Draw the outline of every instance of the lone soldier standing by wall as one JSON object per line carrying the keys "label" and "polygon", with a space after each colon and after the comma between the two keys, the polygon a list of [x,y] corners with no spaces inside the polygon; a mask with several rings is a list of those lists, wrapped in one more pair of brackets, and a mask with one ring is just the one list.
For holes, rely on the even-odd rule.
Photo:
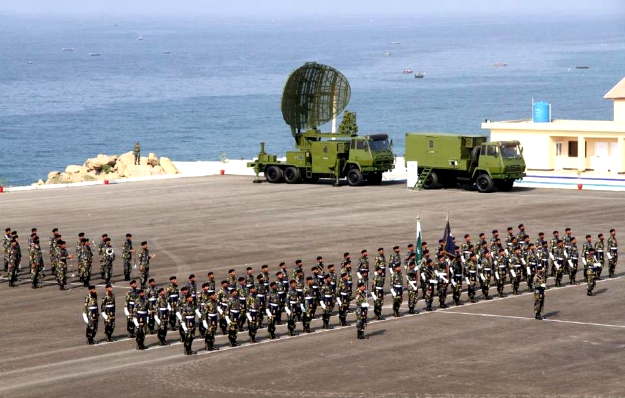
{"label": "lone soldier standing by wall", "polygon": [[136,165],[140,165],[140,143],[138,142],[136,142],[134,146],[134,164]]}

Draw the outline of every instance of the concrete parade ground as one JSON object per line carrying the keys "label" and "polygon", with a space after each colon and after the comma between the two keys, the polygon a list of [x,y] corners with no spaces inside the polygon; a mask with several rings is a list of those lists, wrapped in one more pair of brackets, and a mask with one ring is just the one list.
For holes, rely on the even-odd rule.
{"label": "concrete parade ground", "polygon": [[[185,356],[176,331],[168,334],[171,346],[159,347],[155,336],[147,336],[148,351],[136,351],[134,339],[127,339],[123,302],[129,284],[123,281],[121,251],[124,234],[132,232],[135,249],[146,239],[153,255],[151,274],[162,287],[176,274],[180,286],[195,272],[199,287],[210,270],[216,273],[217,286],[231,267],[242,277],[250,264],[257,275],[262,264],[269,264],[272,278],[283,260],[291,272],[295,259],[302,259],[307,276],[318,254],[323,256],[326,264],[339,264],[344,251],[350,251],[355,269],[361,248],[369,249],[372,264],[378,247],[384,247],[388,258],[394,245],[400,245],[403,259],[407,244],[415,241],[415,218],[420,215],[424,238],[433,250],[444,230],[447,211],[458,245],[468,232],[476,243],[478,233],[499,229],[503,241],[506,227],[524,223],[533,242],[541,230],[549,240],[552,230],[571,227],[581,249],[586,233],[597,234],[616,227],[622,246],[625,241],[625,203],[623,193],[519,188],[507,193],[484,194],[458,189],[409,192],[403,183],[386,182],[379,186],[334,188],[329,184],[307,185],[252,184],[252,176],[215,176],[62,189],[5,193],[0,195],[0,227],[18,230],[24,254],[19,286],[10,288],[5,277],[0,284],[0,396],[93,397],[139,396],[284,397],[456,397],[500,396],[513,397],[625,396],[625,283],[623,258],[617,268],[617,278],[598,281],[595,298],[586,296],[586,285],[569,286],[567,275],[561,288],[553,288],[553,278],[549,278],[544,321],[534,320],[533,296],[522,281],[520,296],[513,296],[507,284],[508,297],[485,301],[478,292],[479,303],[425,313],[425,302],[419,299],[417,315],[408,315],[406,295],[399,318],[391,317],[391,296],[385,297],[385,321],[371,321],[366,330],[369,340],[356,340],[355,317],[350,313],[348,327],[338,327],[338,317],[332,316],[333,330],[321,330],[321,320],[312,321],[313,333],[296,336],[288,337],[286,324],[277,328],[278,340],[269,340],[265,328],[259,331],[260,344],[251,344],[247,332],[239,333],[240,347],[229,348],[226,336],[219,334],[215,343],[220,351],[207,352],[199,336],[193,344],[198,355]],[[87,291],[74,277],[69,291],[60,292],[49,272],[42,289],[32,290],[28,275],[27,242],[31,227],[38,227],[46,266],[49,271],[48,238],[53,227],[58,227],[72,255],[79,231],[97,242],[103,233],[109,234],[117,254],[113,278],[117,303],[116,342],[105,343],[101,318],[95,346],[87,346],[81,312]],[[104,293],[96,254],[93,267],[99,302]],[[69,261],[71,272],[76,270],[76,259]]]}

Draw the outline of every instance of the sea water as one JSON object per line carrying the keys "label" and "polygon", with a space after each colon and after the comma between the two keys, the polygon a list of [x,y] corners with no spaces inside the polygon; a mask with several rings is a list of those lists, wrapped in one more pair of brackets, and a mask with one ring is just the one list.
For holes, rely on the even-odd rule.
{"label": "sea water", "polygon": [[[21,19],[4,16],[0,20],[0,178],[7,178],[10,185],[27,185],[70,164],[80,164],[99,153],[118,154],[132,150],[135,142],[140,140],[143,156],[151,152],[182,161],[250,158],[254,157],[262,140],[268,152],[283,155],[294,143],[280,112],[281,93],[288,74],[308,60],[328,64],[340,70],[350,81],[352,94],[348,110],[356,112],[360,134],[387,132],[394,141],[394,153],[403,155],[405,132],[435,132],[489,134],[479,126],[486,118],[494,121],[531,118],[531,99],[551,102],[554,118],[612,120],[612,103],[601,97],[625,75],[625,28],[621,16],[592,20],[482,20],[398,18],[313,18],[293,20],[205,20]],[[423,80],[402,72],[406,67],[427,74]],[[575,69],[575,65],[588,65],[588,70]],[[507,63],[505,67],[492,66],[497,62]]]}

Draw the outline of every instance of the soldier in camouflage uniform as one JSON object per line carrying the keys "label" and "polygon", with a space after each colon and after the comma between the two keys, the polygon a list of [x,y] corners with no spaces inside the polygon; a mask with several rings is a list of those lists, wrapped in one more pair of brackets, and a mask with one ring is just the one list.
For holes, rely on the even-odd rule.
{"label": "soldier in camouflage uniform", "polygon": [[395,264],[402,264],[401,254],[399,246],[395,246],[393,247],[393,251],[391,254],[389,258],[389,264],[390,268],[394,270],[395,268]]}
{"label": "soldier in camouflage uniform", "polygon": [[247,267],[246,269],[245,282],[245,293],[248,294],[251,287],[255,285],[255,278],[252,267]]}
{"label": "soldier in camouflage uniform", "polygon": [[314,319],[316,315],[316,311],[320,301],[320,297],[321,291],[320,287],[323,285],[323,281],[318,277],[320,277],[319,270],[316,266],[312,266],[312,275],[313,281],[312,285],[313,293],[312,318]]}
{"label": "soldier in camouflage uniform", "polygon": [[454,305],[459,306],[465,304],[460,301],[463,279],[464,272],[463,265],[460,254],[456,254],[452,256],[450,268],[451,279],[452,289],[452,294]]}
{"label": "soldier in camouflage uniform", "polygon": [[557,287],[561,286],[561,281],[563,276],[564,260],[565,257],[564,252],[564,243],[562,240],[558,240],[556,246],[553,250],[553,264],[555,271],[555,286]]}
{"label": "soldier in camouflage uniform", "polygon": [[125,303],[124,311],[127,318],[127,329],[129,338],[133,338],[136,337],[136,330],[134,320],[134,316],[136,307],[136,303],[138,295],[137,285],[135,280],[131,280],[129,284],[131,289],[126,292]]}
{"label": "soldier in camouflage uniform", "polygon": [[553,235],[549,242],[549,248],[550,258],[552,263],[550,272],[549,272],[544,275],[549,275],[553,277],[555,277],[555,273],[556,269],[555,264],[555,258],[554,254],[555,250],[557,247],[557,243],[560,239],[559,238],[559,231],[555,230],[554,230],[552,234]]}
{"label": "soldier in camouflage uniform", "polygon": [[[111,245],[111,240],[107,237],[104,242],[105,243],[104,250],[104,278],[106,282],[110,284],[113,270],[113,263],[116,257],[113,249]],[[142,287],[143,289],[143,284]]]}
{"label": "soldier in camouflage uniform", "polygon": [[536,271],[541,260],[539,255],[536,250],[534,243],[529,243],[527,253],[525,258],[526,262],[526,266],[527,284],[529,290],[532,291],[534,278]]}
{"label": "soldier in camouflage uniform", "polygon": [[475,298],[478,275],[477,257],[475,253],[471,253],[469,259],[465,263],[465,268],[467,280],[468,288],[468,295],[471,303],[478,302]]}
{"label": "soldier in camouflage uniform", "polygon": [[149,277],[150,267],[150,260],[155,258],[157,256],[149,253],[147,241],[143,241],[141,244],[142,249],[139,255],[139,260],[138,258],[139,265],[140,277],[142,289],[146,282]]}
{"label": "soldier in camouflage uniform", "polygon": [[30,256],[32,260],[31,272],[32,286],[35,289],[39,287],[39,282],[41,273],[44,266],[41,247],[39,237],[34,237],[33,244],[30,250],[31,252]]}
{"label": "soldier in camouflage uniform", "polygon": [[353,290],[353,281],[352,270],[351,261],[349,257],[349,253],[345,253],[344,255],[344,259],[341,264],[341,267],[340,271],[341,275],[346,273],[347,277],[347,285],[349,288],[350,296],[350,300]]}
{"label": "soldier in camouflage uniform", "polygon": [[114,331],[115,327],[115,298],[111,284],[107,284],[105,287],[105,294],[102,299],[101,306],[101,310],[102,316],[104,320],[104,331],[108,342],[114,341],[112,335]]}
{"label": "soldier in camouflage uniform", "polygon": [[3,252],[4,268],[4,272],[8,272],[8,268],[10,253],[12,236],[11,238],[11,228],[6,228],[5,230],[5,234],[3,237]]}
{"label": "soldier in camouflage uniform", "polygon": [[537,270],[534,279],[533,283],[535,303],[534,302],[535,319],[542,320],[542,312],[544,308],[546,282],[543,278],[543,268]]}
{"label": "soldier in camouflage uniform", "polygon": [[301,310],[301,304],[302,306],[301,298],[297,290],[298,286],[297,282],[293,278],[290,282],[290,288],[287,295],[287,306],[284,308],[287,313],[287,323],[290,336],[294,336],[298,334],[295,331],[297,315]]}
{"label": "soldier in camouflage uniform", "polygon": [[618,260],[618,243],[616,239],[616,229],[610,229],[610,238],[608,238],[607,246],[608,248],[608,253],[609,273],[609,277],[613,278],[615,275],[615,268],[617,264]]}
{"label": "soldier in camouflage uniform", "polygon": [[258,328],[264,328],[263,321],[264,317],[267,306],[267,296],[269,293],[269,287],[266,281],[264,273],[262,273],[257,276],[257,284],[256,295],[258,299]]}
{"label": "soldier in camouflage uniform", "polygon": [[585,238],[586,239],[582,246],[582,254],[581,252],[582,263],[584,264],[584,268],[583,273],[585,279],[586,277],[587,269],[587,265],[585,261],[587,255],[588,249],[593,247],[592,240],[592,236],[588,233]]}
{"label": "soldier in camouflage uniform", "polygon": [[493,261],[493,264],[495,268],[495,279],[498,293],[499,297],[505,297],[507,296],[504,292],[506,278],[508,271],[507,267],[508,263],[508,259],[505,254],[505,249],[500,247],[498,255]]}
{"label": "soldier in camouflage uniform", "polygon": [[[604,235],[601,233],[598,234],[598,239],[594,246],[595,250],[595,254],[599,263],[602,267],[605,265],[605,252],[606,254],[605,248],[605,244]],[[582,255],[583,260],[585,261],[585,257],[586,256]],[[585,276],[585,271],[584,274]]]}
{"label": "soldier in camouflage uniform", "polygon": [[100,264],[100,271],[101,279],[105,279],[105,248],[106,244],[105,240],[109,237],[106,233],[101,236],[101,240],[98,244],[98,252]]}
{"label": "soldier in camouflage uniform", "polygon": [[282,315],[285,310],[285,306],[287,302],[287,294],[289,286],[288,278],[286,276],[286,271],[281,270],[276,273],[276,292],[278,299],[278,307],[271,310],[275,310],[274,326],[283,324],[282,319]]}
{"label": "soldier in camouflage uniform", "polygon": [[[84,276],[83,278],[84,273],[82,267],[83,267],[82,256],[82,250],[83,246],[82,239],[84,239],[85,233],[81,231],[78,235],[78,239],[75,245],[76,257],[78,265],[78,268],[79,280],[84,283]],[[89,284],[84,284],[85,288],[89,286]]]}
{"label": "soldier in camouflage uniform", "polygon": [[58,258],[57,273],[57,278],[60,290],[69,290],[65,286],[67,282],[67,271],[68,269],[67,260],[74,257],[68,253],[66,247],[66,242],[61,240],[62,241],[57,242],[57,254]]}
{"label": "soldier in camouflage uniform", "polygon": [[439,307],[442,308],[449,308],[445,303],[446,299],[448,286],[450,279],[448,264],[446,260],[446,256],[443,254],[439,254],[437,263],[434,266],[435,274],[437,278],[437,292],[439,300]]}
{"label": "soldier in camouflage uniform", "polygon": [[49,253],[51,264],[51,270],[52,274],[56,276],[56,267],[57,263],[56,258],[56,243],[59,236],[58,228],[54,228],[52,231],[52,235],[49,239]]}
{"label": "soldier in camouflage uniform", "polygon": [[238,277],[238,297],[240,304],[240,313],[241,315],[238,320],[238,332],[244,332],[244,326],[246,318],[244,315],[247,311],[246,304],[247,300],[246,295],[247,297],[245,281],[244,277]]}
{"label": "soldier in camouflage uniform", "polygon": [[310,323],[313,318],[314,293],[313,288],[313,277],[310,276],[306,278],[306,283],[303,290],[303,294],[304,298],[302,307],[302,314],[303,330],[305,333],[309,333],[313,332],[310,328]]}
{"label": "soldier in camouflage uniform", "polygon": [[523,271],[522,272],[522,267],[520,249],[518,246],[515,246],[511,255],[508,262],[509,269],[510,275],[510,281],[512,286],[513,294],[516,295],[520,294],[519,292],[519,288]]}
{"label": "soldier in camouflage uniform", "polygon": [[482,293],[485,299],[488,300],[492,299],[489,295],[489,291],[493,269],[493,262],[490,251],[484,249],[482,259],[480,263],[480,273],[481,287]]}
{"label": "soldier in camouflage uniform", "polygon": [[415,310],[418,300],[418,295],[419,279],[418,271],[416,268],[416,263],[414,259],[409,260],[406,276],[408,283],[408,300],[409,314],[414,314],[420,312],[417,310]]}
{"label": "soldier in camouflage uniform", "polygon": [[332,279],[330,274],[325,274],[325,282],[321,289],[321,299],[320,303],[323,308],[322,321],[323,319],[323,328],[326,329],[333,329],[329,324],[332,313],[334,306],[335,297],[335,293],[334,289],[331,284]]}
{"label": "soldier in camouflage uniform", "polygon": [[[368,290],[368,285],[369,279],[368,281],[369,269],[370,269],[369,264],[368,251],[364,248],[361,252],[361,256],[358,262],[357,271],[358,280],[365,284],[365,290]],[[367,277],[364,276],[363,271],[366,271]]]}
{"label": "soldier in camouflage uniform", "polygon": [[183,326],[185,320],[181,318],[182,308],[186,303],[188,296],[192,298],[189,293],[189,289],[186,285],[180,288],[180,304],[177,311],[175,313],[176,317],[178,320],[178,330],[180,338],[179,337],[180,342],[184,344],[186,337],[186,332]]}
{"label": "soldier in camouflage uniform", "polygon": [[357,290],[354,299],[356,306],[357,328],[357,333],[358,339],[368,339],[368,337],[364,335],[365,328],[367,323],[367,313],[369,305],[367,301],[366,291],[366,287],[363,282],[359,282]]}
{"label": "soldier in camouflage uniform", "polygon": [[177,283],[177,279],[175,275],[169,278],[170,283],[166,290],[166,294],[169,307],[169,319],[164,321],[168,321],[171,329],[174,330],[176,329],[176,318],[175,314],[178,310],[180,303],[180,292]]}
{"label": "soldier in camouflage uniform", "polygon": [[276,326],[278,319],[278,315],[281,311],[283,305],[283,301],[279,294],[279,289],[282,288],[282,283],[278,281],[279,282],[271,282],[269,292],[267,297],[267,301],[268,305],[266,311],[268,318],[268,333],[271,340],[279,338],[275,334]]}
{"label": "soldier in camouflage uniform", "polygon": [[132,243],[132,234],[126,233],[126,238],[123,244],[122,258],[123,262],[123,269],[125,281],[129,281],[131,276],[132,268],[131,259],[132,261],[132,253],[135,253]]}
{"label": "soldier in camouflage uniform", "polygon": [[88,238],[83,238],[82,242],[82,246],[81,257],[80,259],[82,276],[84,284],[89,284],[91,277],[93,254],[90,246],[90,242]]}
{"label": "soldier in camouflage uniform", "polygon": [[374,265],[376,268],[379,267],[382,269],[382,275],[385,279],[386,274],[386,270],[387,266],[384,248],[379,247],[381,248],[378,248],[378,254],[375,259],[374,261]]}
{"label": "soldier in camouflage uniform", "polygon": [[377,320],[384,320],[384,317],[382,315],[382,308],[384,300],[384,287],[385,279],[383,274],[383,270],[378,266],[375,273],[373,278],[372,289],[372,293],[371,293],[374,298],[374,314]]}
{"label": "soldier in camouflage uniform", "polygon": [[144,343],[147,330],[148,302],[145,296],[143,289],[139,289],[137,292],[137,296],[135,305],[133,313],[131,314],[133,318],[133,322],[136,328],[136,335],[135,333],[136,340],[137,350],[146,350],[147,348]]}
{"label": "soldier in camouflage uniform", "polygon": [[594,249],[589,249],[586,258],[586,262],[588,267],[587,272],[587,296],[594,296],[595,294],[593,291],[596,285],[596,259],[594,255],[595,253]]}
{"label": "soldier in camouflage uniform", "polygon": [[223,336],[227,334],[228,325],[224,313],[226,309],[230,294],[229,287],[229,283],[226,279],[221,282],[221,288],[216,295],[216,299],[218,304],[218,311],[221,315],[221,316],[219,321]]}
{"label": "soldier in camouflage uniform", "polygon": [[259,317],[260,303],[257,294],[257,285],[252,285],[249,290],[249,293],[246,299],[246,310],[247,308],[246,316],[248,320],[248,333],[253,344],[259,342],[256,338],[256,334],[259,327]]}
{"label": "soldier in camouflage uniform", "polygon": [[543,269],[543,279],[546,285],[548,279],[549,259],[550,251],[549,253],[548,243],[546,240],[542,240],[541,245],[543,246],[537,246],[540,260],[539,264],[539,268]]}
{"label": "soldier in camouflage uniform", "polygon": [[[576,277],[578,266],[578,259],[579,255],[576,243],[576,238],[572,236],[569,249],[567,255],[567,264],[569,271],[570,284],[576,285]],[[589,247],[592,248],[592,245]]]}
{"label": "soldier in camouflage uniform", "polygon": [[237,289],[237,280],[236,273],[234,269],[230,269],[228,272],[228,278],[227,278],[229,286],[229,293],[233,290]]}
{"label": "soldier in camouflage uniform", "polygon": [[316,260],[317,262],[316,266],[319,271],[320,275],[321,273],[322,279],[325,272],[325,266],[323,262],[323,257],[321,256],[317,256]]}
{"label": "soldier in camouflage uniform", "polygon": [[197,296],[197,302],[196,313],[198,316],[199,323],[198,324],[198,329],[200,333],[200,338],[205,338],[206,328],[203,321],[205,318],[205,311],[206,305],[209,300],[209,284],[205,282],[202,284],[200,292]]}
{"label": "soldier in camouflage uniform", "polygon": [[205,336],[204,334],[206,349],[208,351],[219,350],[219,348],[214,346],[216,331],[219,325],[218,303],[216,300],[216,296],[215,291],[209,289],[206,293],[208,299],[204,303],[202,314],[203,324],[205,331]]}
{"label": "soldier in camouflage uniform", "polygon": [[194,304],[197,304],[197,288],[196,277],[194,274],[190,274],[188,278],[188,282],[186,286],[188,289],[188,295],[189,295],[193,298]]}
{"label": "soldier in camouflage uniform", "polygon": [[168,328],[168,324],[170,309],[171,307],[168,301],[165,288],[158,288],[158,297],[156,303],[157,314],[155,316],[155,320],[157,324],[157,337],[159,341],[159,346],[164,346],[169,345],[166,339]]}
{"label": "soldier in camouflage uniform", "polygon": [[399,310],[403,301],[403,289],[404,291],[403,276],[401,270],[401,262],[393,262],[393,271],[390,282],[391,284],[391,293],[393,297],[393,314],[396,318],[400,316]]}
{"label": "soldier in camouflage uniform", "polygon": [[351,292],[352,289],[348,283],[349,279],[349,275],[346,273],[342,273],[338,283],[337,299],[338,309],[338,315],[341,326],[347,326],[346,318],[352,293]]}
{"label": "soldier in camouflage uniform", "polygon": [[238,290],[232,290],[230,294],[230,298],[228,300],[226,309],[224,312],[224,316],[226,317],[228,326],[228,335],[231,346],[235,347],[239,345],[236,340],[237,340],[237,336],[239,320],[242,311],[240,301],[238,297]]}
{"label": "soldier in camouflage uniform", "polygon": [[194,299],[191,295],[187,295],[184,304],[180,307],[179,318],[184,335],[183,341],[184,351],[185,355],[191,355],[196,353],[192,349],[192,344],[195,335],[196,321],[196,311]]}
{"label": "soldier in camouflage uniform", "polygon": [[97,295],[95,285],[88,285],[89,292],[85,299],[83,310],[83,318],[87,324],[86,329],[86,333],[87,343],[91,345],[95,344],[94,339],[97,333],[99,316]]}
{"label": "soldier in camouflage uniform", "polygon": [[148,310],[149,310],[147,323],[150,334],[155,334],[155,316],[157,315],[157,311],[156,302],[158,298],[158,289],[155,280],[151,277],[148,282],[147,298],[148,300]]}

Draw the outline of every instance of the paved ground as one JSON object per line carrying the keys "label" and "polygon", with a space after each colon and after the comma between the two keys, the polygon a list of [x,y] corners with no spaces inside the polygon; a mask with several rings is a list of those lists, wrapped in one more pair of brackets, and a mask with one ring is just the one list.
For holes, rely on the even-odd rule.
{"label": "paved ground", "polygon": [[[313,323],[316,333],[287,338],[285,326],[278,328],[279,340],[269,341],[261,330],[262,343],[227,349],[224,335],[216,341],[226,349],[211,353],[204,351],[201,342],[196,341],[197,356],[185,357],[179,344],[157,349],[155,336],[148,337],[149,351],[136,352],[133,341],[124,339],[125,321],[122,314],[117,329],[118,342],[86,346],[81,313],[85,290],[75,285],[71,291],[61,292],[52,285],[32,291],[26,278],[18,288],[10,289],[5,280],[0,285],[0,396],[132,396],[186,394],[229,396],[624,396],[625,320],[623,313],[625,278],[599,281],[597,297],[586,297],[584,285],[547,290],[547,322],[533,320],[533,295],[526,294],[445,310],[369,323],[367,341],[357,341],[354,326],[321,332],[319,320]],[[274,272],[279,262],[303,259],[307,272],[319,253],[327,263],[338,263],[346,250],[355,254],[364,248],[403,246],[414,240],[415,217],[420,214],[425,239],[433,243],[442,235],[447,210],[455,236],[485,232],[524,222],[530,235],[570,226],[578,237],[607,231],[612,227],[623,230],[625,204],[622,193],[518,189],[509,193],[483,194],[460,190],[406,191],[403,185],[353,188],[347,187],[252,184],[250,177],[213,177],[4,194],[0,195],[0,224],[19,230],[25,243],[30,228],[36,225],[45,241],[52,227],[58,227],[71,244],[80,230],[94,239],[107,231],[119,250],[125,232],[133,232],[136,243],[146,238],[157,257],[153,262],[153,276],[163,285],[172,273],[183,279],[192,272],[202,277],[212,269],[220,280],[232,266],[241,274],[247,263],[257,267],[266,262]],[[126,287],[118,274],[116,290],[120,315]]]}

